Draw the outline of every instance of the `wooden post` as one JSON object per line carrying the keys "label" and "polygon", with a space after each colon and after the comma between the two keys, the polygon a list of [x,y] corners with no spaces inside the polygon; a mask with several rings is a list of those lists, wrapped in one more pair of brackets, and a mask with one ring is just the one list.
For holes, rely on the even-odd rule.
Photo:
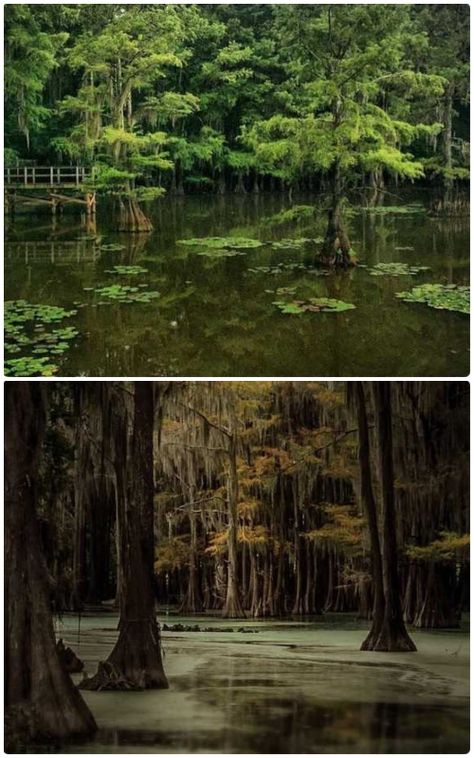
{"label": "wooden post", "polygon": [[27,185],[28,177],[27,170],[28,172],[26,165],[24,168],[24,184]]}
{"label": "wooden post", "polygon": [[80,185],[79,184],[79,166],[76,165],[76,170],[75,168],[76,174],[76,186]]}
{"label": "wooden post", "polygon": [[53,185],[54,183],[54,170],[52,166],[50,168],[50,184]]}

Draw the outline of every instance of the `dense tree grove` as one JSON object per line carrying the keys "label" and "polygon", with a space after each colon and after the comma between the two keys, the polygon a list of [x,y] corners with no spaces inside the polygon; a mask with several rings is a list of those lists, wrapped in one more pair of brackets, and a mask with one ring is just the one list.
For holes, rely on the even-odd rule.
{"label": "dense tree grove", "polygon": [[469,385],[461,382],[137,382],[9,383],[6,387],[6,555],[10,569],[6,588],[7,694],[8,722],[15,734],[62,736],[93,731],[93,719],[69,679],[53,637],[52,612],[77,611],[106,602],[117,607],[120,615],[118,639],[107,660],[81,685],[85,690],[167,688],[154,605],[188,614],[209,612],[229,618],[296,617],[351,611],[372,624],[362,650],[416,650],[408,628],[456,628],[469,601],[469,411]]}
{"label": "dense tree grove", "polygon": [[146,230],[151,224],[138,203],[167,192],[180,194],[194,190],[249,192],[274,189],[327,191],[332,199],[325,251],[329,259],[338,251],[347,259],[351,248],[341,220],[341,203],[350,189],[372,187],[377,194],[387,182],[432,178],[453,203],[456,185],[468,176],[469,7],[465,5],[410,6],[328,5],[108,5],[11,5],[5,10],[5,141],[7,162],[33,160],[43,163],[79,163],[95,166],[94,189],[115,195],[119,206],[119,229]]}

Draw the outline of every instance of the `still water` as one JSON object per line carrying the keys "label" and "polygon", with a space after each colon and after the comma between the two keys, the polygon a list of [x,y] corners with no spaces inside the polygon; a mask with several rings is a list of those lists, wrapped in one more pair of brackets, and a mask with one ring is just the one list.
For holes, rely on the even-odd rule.
{"label": "still water", "polygon": [[[436,632],[412,631],[418,653],[361,653],[359,647],[366,634],[367,624],[349,615],[335,614],[303,622],[279,621],[225,621],[221,619],[172,617],[171,621],[230,629],[217,632],[163,633],[164,664],[171,688],[164,691],[83,693],[100,729],[91,742],[58,747],[59,752],[110,753],[150,752],[155,753],[220,752],[233,753],[461,753],[469,750],[469,630]],[[117,618],[115,614],[77,617],[66,616],[57,622],[57,631],[83,659],[88,674],[95,673],[97,662],[107,657],[115,642]]]}
{"label": "still water", "polygon": [[[311,256],[304,249],[276,248],[268,244],[233,257],[215,258],[200,256],[195,248],[177,244],[177,240],[195,237],[227,236],[253,238],[269,243],[283,239],[322,236],[325,225],[324,213],[305,221],[275,223],[275,215],[291,207],[286,195],[195,197],[159,200],[149,211],[156,228],[151,235],[125,235],[110,230],[110,215],[103,204],[99,211],[96,225],[85,225],[72,211],[53,222],[48,214],[20,214],[6,223],[5,264],[5,299],[23,299],[32,303],[58,305],[78,312],[67,322],[80,333],[57,361],[57,376],[300,376],[467,375],[469,368],[469,316],[396,300],[395,293],[425,282],[469,284],[469,218],[434,219],[424,212],[387,212],[353,209],[347,221],[352,245],[364,267],[392,261],[430,267],[414,277],[371,276],[366,267],[321,276],[311,270]],[[274,304],[277,288],[291,288],[295,297],[329,297],[355,304],[355,309],[340,313],[309,313],[285,316]],[[147,304],[107,302],[92,290],[115,283],[128,286],[140,284],[161,295]],[[114,265],[135,265],[146,269],[146,274],[118,276],[108,273]],[[250,270],[259,267],[273,268],[278,264],[304,264],[306,268],[283,268],[279,274]],[[315,199],[302,197],[293,202],[312,205]],[[429,198],[421,195],[415,201],[428,204]],[[124,248],[101,250],[103,246]]]}

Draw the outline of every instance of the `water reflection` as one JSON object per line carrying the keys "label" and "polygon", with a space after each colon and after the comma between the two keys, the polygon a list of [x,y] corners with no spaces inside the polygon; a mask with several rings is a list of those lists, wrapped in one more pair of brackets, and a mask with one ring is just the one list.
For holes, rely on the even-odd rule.
{"label": "water reflection", "polygon": [[[304,250],[275,249],[268,245],[234,258],[216,259],[199,256],[195,250],[175,244],[181,238],[206,236],[252,236],[269,242],[291,237],[323,237],[327,218],[323,212],[293,224],[281,222],[279,215],[290,207],[286,195],[175,198],[156,203],[152,211],[155,232],[144,235],[121,235],[109,230],[107,212],[103,208],[96,227],[66,214],[51,224],[49,216],[18,216],[8,224],[5,249],[5,288],[7,299],[21,299],[78,308],[75,324],[81,335],[60,366],[60,374],[69,375],[277,375],[465,375],[468,370],[468,319],[460,314],[440,311],[398,301],[394,294],[418,282],[469,283],[469,230],[467,218],[432,219],[425,213],[398,215],[354,210],[348,219],[350,238],[364,267],[381,262],[400,262],[431,267],[414,281],[405,277],[371,277],[365,267],[320,277],[311,272],[312,254]],[[142,266],[148,270],[144,282],[162,296],[148,305],[102,304],[99,298],[85,293],[116,280],[108,271],[117,264]],[[295,288],[295,296],[331,297],[356,304],[356,309],[345,313],[283,316],[273,304],[278,287]],[[303,263],[307,271],[283,269],[277,275],[250,270],[290,263]],[[119,283],[134,286],[137,280],[126,276]],[[300,198],[297,203],[313,203],[315,198]]]}

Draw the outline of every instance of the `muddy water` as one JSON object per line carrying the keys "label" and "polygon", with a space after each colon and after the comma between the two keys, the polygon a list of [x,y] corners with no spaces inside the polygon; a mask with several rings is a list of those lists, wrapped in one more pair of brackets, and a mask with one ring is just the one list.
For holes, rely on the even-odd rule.
{"label": "muddy water", "polygon": [[[111,752],[348,753],[461,753],[469,749],[469,636],[467,630],[448,632],[412,632],[419,651],[415,654],[361,653],[358,648],[365,635],[366,624],[344,615],[304,622],[248,622],[175,618],[171,621],[229,628],[228,632],[187,633],[163,632],[164,663],[171,689],[138,693],[83,693],[100,727],[93,741],[60,747],[62,752]],[[85,661],[87,673],[93,673],[98,661],[105,658],[114,644],[117,618],[111,614],[81,617],[80,626],[76,617],[64,617],[56,628]]]}

